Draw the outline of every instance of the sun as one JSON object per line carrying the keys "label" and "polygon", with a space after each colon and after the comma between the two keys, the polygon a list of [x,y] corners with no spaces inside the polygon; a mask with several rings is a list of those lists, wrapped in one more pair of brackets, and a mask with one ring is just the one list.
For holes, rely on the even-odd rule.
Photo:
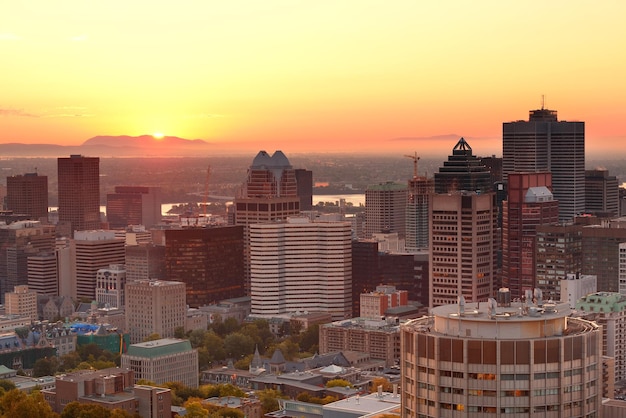
{"label": "sun", "polygon": [[161,132],[156,132],[152,134],[153,138],[157,139],[158,140],[163,139],[165,135]]}

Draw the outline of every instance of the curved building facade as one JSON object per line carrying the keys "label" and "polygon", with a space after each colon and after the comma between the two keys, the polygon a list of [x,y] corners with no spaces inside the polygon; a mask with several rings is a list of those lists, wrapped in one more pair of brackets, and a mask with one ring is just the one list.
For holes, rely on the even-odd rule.
{"label": "curved building facade", "polygon": [[478,417],[493,416],[522,417],[598,417],[601,406],[602,380],[602,329],[590,321],[568,317],[571,308],[566,304],[546,304],[542,306],[515,302],[500,306],[492,301],[480,303],[445,305],[432,309],[432,315],[408,322],[401,329],[402,417]]}

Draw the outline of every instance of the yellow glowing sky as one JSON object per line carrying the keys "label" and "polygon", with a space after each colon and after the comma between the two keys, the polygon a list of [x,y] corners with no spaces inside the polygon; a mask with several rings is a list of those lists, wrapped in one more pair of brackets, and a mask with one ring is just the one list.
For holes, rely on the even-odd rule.
{"label": "yellow glowing sky", "polygon": [[626,138],[626,1],[551,1],[289,0],[233,1],[202,0],[152,1],[147,0],[0,1],[0,142],[78,144],[95,135],[136,135],[156,133],[217,142],[252,153],[262,149],[287,151],[415,151],[424,154],[436,149],[450,150],[454,142],[424,138],[448,134],[464,135],[478,154],[501,153],[502,122],[528,118],[528,110],[539,108],[544,94],[547,108],[558,110],[560,120],[585,120],[588,152],[600,151]]}

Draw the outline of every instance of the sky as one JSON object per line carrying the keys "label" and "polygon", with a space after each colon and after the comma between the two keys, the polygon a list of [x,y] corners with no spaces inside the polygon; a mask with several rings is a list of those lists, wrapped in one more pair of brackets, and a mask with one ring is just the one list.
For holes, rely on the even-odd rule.
{"label": "sky", "polygon": [[255,0],[99,1],[0,0],[0,143],[41,143],[77,145],[96,135],[128,135],[159,134],[207,141],[231,149],[255,153],[260,149],[294,152],[392,152],[447,155],[461,135],[466,138],[477,155],[501,154],[502,122],[527,119],[529,110],[544,107],[558,111],[559,120],[586,121],[586,154],[608,151],[626,135],[626,1],[529,1],[306,0]]}

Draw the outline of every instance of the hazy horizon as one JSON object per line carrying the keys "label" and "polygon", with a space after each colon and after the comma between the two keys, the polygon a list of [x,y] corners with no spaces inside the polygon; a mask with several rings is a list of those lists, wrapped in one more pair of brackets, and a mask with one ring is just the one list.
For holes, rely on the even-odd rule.
{"label": "hazy horizon", "polygon": [[470,2],[455,0],[440,3],[399,0],[391,3],[349,0],[344,2],[273,0],[230,3],[184,0],[174,3],[111,0],[105,3],[87,3],[77,0],[58,2],[37,0],[0,4],[0,51],[3,57],[3,76],[0,80],[0,143],[30,143],[77,145],[96,135],[164,135],[203,140],[230,150],[282,149],[288,152],[413,152],[438,156],[452,146],[435,138],[451,134],[470,139],[476,154],[499,154],[503,122],[527,120],[529,111],[543,106],[558,111],[559,120],[586,121],[587,153],[614,153],[613,144],[626,140],[626,83],[620,82],[626,72],[626,61],[614,51],[626,51],[626,27],[621,20],[626,13],[626,2],[546,2],[534,0],[518,4],[489,0]]}

